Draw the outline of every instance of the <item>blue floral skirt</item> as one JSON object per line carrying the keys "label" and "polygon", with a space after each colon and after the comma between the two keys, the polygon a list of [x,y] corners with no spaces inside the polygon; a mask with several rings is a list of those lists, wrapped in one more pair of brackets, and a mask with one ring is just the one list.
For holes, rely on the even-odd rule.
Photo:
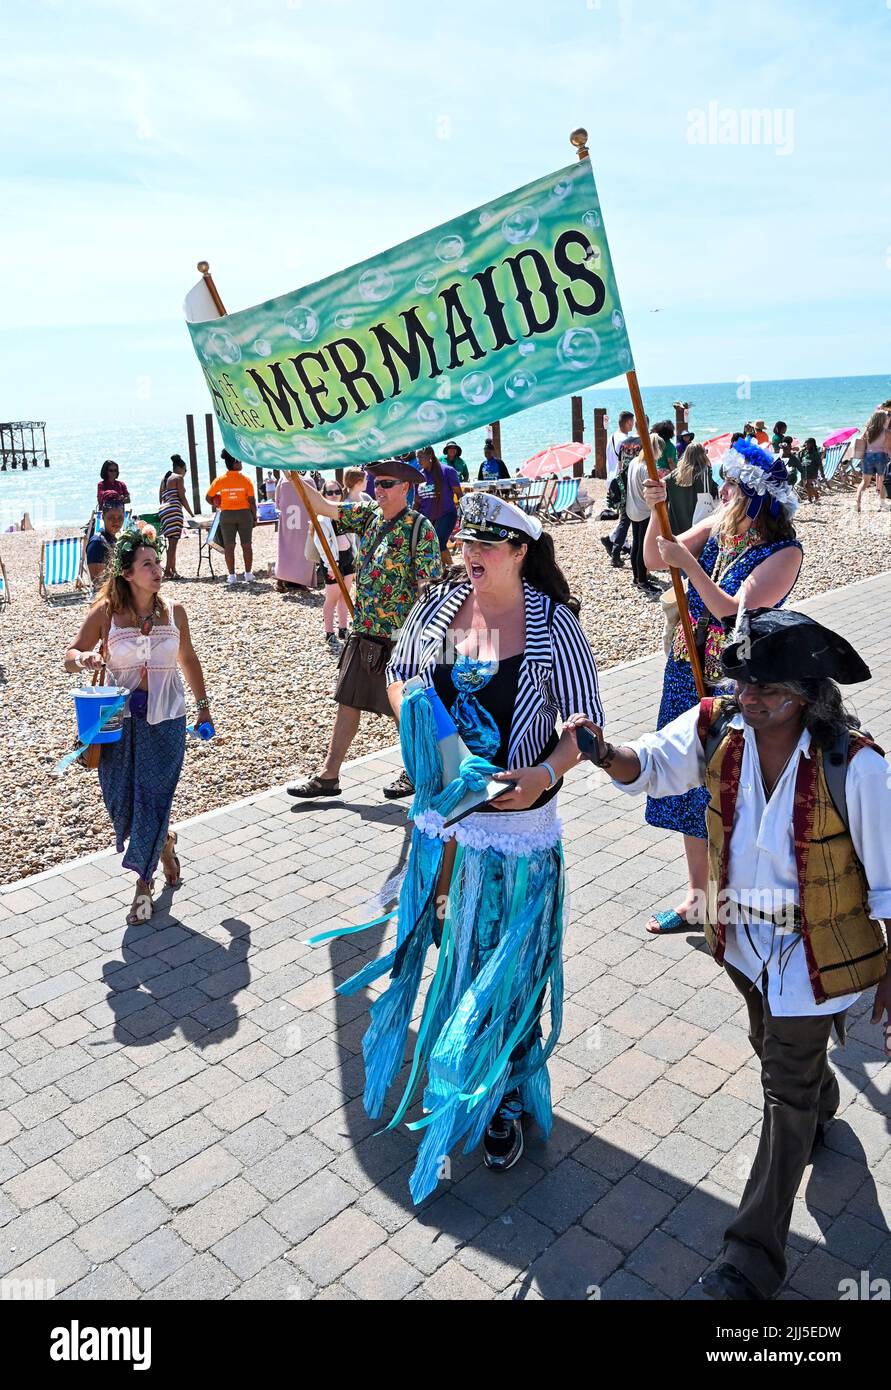
{"label": "blue floral skirt", "polygon": [[114,828],[118,853],[124,853],[123,867],[133,870],[144,882],[149,882],[155,873],[168,831],[171,807],[184,760],[186,729],[185,716],[150,725],[144,718],[131,716],[124,719],[122,737],[116,742],[102,745],[98,774],[104,802]]}
{"label": "blue floral skirt", "polygon": [[[706,839],[705,812],[710,796],[704,787],[697,787],[681,795],[647,799],[645,817],[646,822],[654,827],[672,830],[701,839]],[[666,661],[662,696],[657,724],[659,729],[700,703],[689,662],[679,662],[671,654]]]}

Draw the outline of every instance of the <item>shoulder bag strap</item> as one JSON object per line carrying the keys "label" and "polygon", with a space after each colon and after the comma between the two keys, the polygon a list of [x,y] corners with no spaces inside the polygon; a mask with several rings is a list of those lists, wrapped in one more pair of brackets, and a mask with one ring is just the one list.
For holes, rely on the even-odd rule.
{"label": "shoulder bag strap", "polygon": [[107,611],[103,619],[100,637],[100,654],[102,658],[102,664],[93,674],[91,685],[105,684],[107,657],[107,649],[110,626],[110,619]]}
{"label": "shoulder bag strap", "polygon": [[361,563],[356,570],[356,576],[357,582],[368,566],[379,544],[400,521],[403,514],[392,519],[379,528],[370,541]]}

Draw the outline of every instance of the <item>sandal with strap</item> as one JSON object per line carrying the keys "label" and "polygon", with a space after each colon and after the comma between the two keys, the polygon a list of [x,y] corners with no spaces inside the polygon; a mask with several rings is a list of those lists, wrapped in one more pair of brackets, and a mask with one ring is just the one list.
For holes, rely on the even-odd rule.
{"label": "sandal with strap", "polygon": [[342,793],[338,779],[323,779],[317,776],[312,776],[301,783],[286,787],[288,795],[300,798],[310,798],[320,796],[338,796]]}
{"label": "sandal with strap", "polygon": [[646,924],[646,930],[651,935],[665,935],[683,931],[694,931],[700,929],[682,916],[674,909],[658,911],[650,917]]}
{"label": "sandal with strap", "polygon": [[137,886],[137,890],[126,918],[127,925],[135,926],[144,924],[153,916],[154,904],[151,884],[145,885],[141,880]]}
{"label": "sandal with strap", "polygon": [[[168,887],[173,888],[178,887],[181,882],[181,866],[179,858],[174,851],[178,837],[176,832],[170,832],[167,837],[162,855],[162,863],[165,880]],[[172,877],[164,861],[165,855],[169,855],[168,863],[171,859],[176,868]]]}

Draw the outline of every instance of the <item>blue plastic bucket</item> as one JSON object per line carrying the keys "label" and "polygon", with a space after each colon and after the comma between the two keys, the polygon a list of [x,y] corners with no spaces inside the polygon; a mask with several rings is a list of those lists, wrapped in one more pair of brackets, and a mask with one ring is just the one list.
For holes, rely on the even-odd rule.
{"label": "blue plastic bucket", "polygon": [[124,692],[116,686],[96,686],[77,687],[73,692],[79,740],[84,744],[100,744],[118,741],[122,735],[124,705],[96,732],[100,720],[121,698]]}

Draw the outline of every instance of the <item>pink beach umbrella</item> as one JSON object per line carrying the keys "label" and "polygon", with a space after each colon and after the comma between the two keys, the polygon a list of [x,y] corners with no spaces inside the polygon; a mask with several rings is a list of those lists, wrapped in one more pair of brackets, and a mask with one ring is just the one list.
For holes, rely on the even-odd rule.
{"label": "pink beach umbrella", "polygon": [[858,429],[855,427],[840,430],[831,435],[823,441],[823,447],[827,448],[847,441],[858,434]]}
{"label": "pink beach umbrella", "polygon": [[572,442],[556,446],[552,445],[528,459],[520,470],[520,474],[531,479],[536,479],[555,474],[571,467],[577,462],[586,458],[591,453],[591,446],[583,443]]}
{"label": "pink beach umbrella", "polygon": [[731,432],[727,432],[706,441],[703,446],[709,459],[712,463],[718,463],[730,447]]}

